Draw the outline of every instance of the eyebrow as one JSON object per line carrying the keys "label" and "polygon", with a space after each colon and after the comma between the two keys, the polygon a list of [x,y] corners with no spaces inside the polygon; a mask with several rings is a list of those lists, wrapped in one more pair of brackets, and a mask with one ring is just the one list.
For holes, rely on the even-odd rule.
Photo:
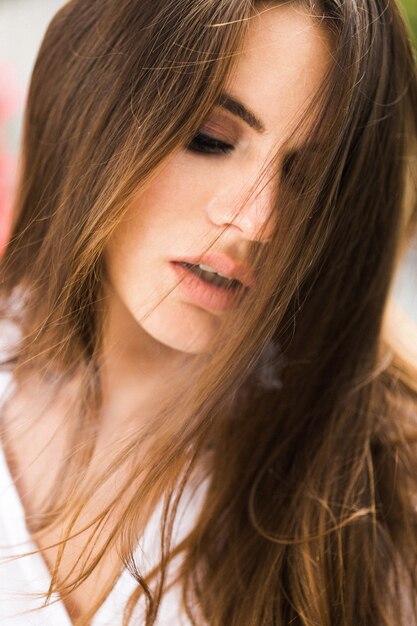
{"label": "eyebrow", "polygon": [[262,133],[266,132],[265,126],[253,111],[252,111],[240,101],[225,92],[222,92],[216,101],[214,105],[222,107],[241,119],[258,132]]}

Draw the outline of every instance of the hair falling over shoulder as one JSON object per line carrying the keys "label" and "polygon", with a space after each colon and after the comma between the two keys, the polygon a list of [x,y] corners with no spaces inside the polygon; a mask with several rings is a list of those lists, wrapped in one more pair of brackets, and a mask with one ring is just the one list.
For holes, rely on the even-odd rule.
{"label": "hair falling over shoulder", "polygon": [[[12,235],[0,264],[3,317],[17,321],[23,334],[5,367],[12,368],[19,390],[33,374],[48,382],[52,400],[65,385],[78,384],[70,409],[72,431],[65,463],[45,502],[44,512],[31,522],[34,538],[61,520],[76,519],[95,491],[120,467],[131,468],[118,497],[92,523],[92,541],[112,511],[111,540],[138,583],[125,608],[124,625],[130,624],[139,597],[146,595],[146,626],[156,624],[159,602],[167,586],[165,572],[171,558],[183,554],[176,581],[182,586],[182,601],[192,624],[218,626],[409,626],[417,616],[417,508],[417,365],[396,340],[391,301],[394,274],[416,229],[417,95],[416,64],[408,33],[397,3],[387,0],[297,0],[332,36],[332,67],[313,103],[317,120],[310,130],[311,142],[321,149],[302,151],[292,165],[289,185],[280,185],[276,200],[279,219],[267,250],[252,250],[261,280],[238,312],[232,329],[225,320],[212,347],[183,368],[190,381],[188,395],[172,393],[151,425],[123,439],[106,473],[88,484],[80,478],[88,466],[100,428],[100,359],[105,312],[102,305],[103,248],[132,198],[174,151],[186,143],[210,111],[236,59],[253,11],[274,4],[245,0],[89,0],[71,0],[53,17],[35,63],[26,107],[20,179],[15,199]],[[165,503],[161,525],[163,551],[160,565],[145,577],[132,558],[138,532],[161,497]],[[174,551],[170,542],[179,496],[192,476],[209,484],[195,527]],[[81,573],[58,583],[60,562],[58,557],[50,588],[64,596],[82,582]],[[95,571],[109,543],[85,563],[83,577]],[[22,290],[21,306],[13,310],[11,297]],[[69,524],[61,550],[72,534]],[[88,615],[75,622],[88,625]]]}

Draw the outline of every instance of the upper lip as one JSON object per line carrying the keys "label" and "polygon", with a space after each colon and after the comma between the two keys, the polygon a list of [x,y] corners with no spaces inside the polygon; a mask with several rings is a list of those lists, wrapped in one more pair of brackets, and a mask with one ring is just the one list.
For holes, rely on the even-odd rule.
{"label": "upper lip", "polygon": [[255,286],[256,282],[255,274],[251,267],[247,264],[233,259],[225,254],[217,252],[208,252],[208,253],[197,256],[184,257],[175,261],[178,262],[184,262],[194,264],[202,264],[207,265],[217,272],[230,279],[235,279],[242,283],[245,287],[251,287]]}

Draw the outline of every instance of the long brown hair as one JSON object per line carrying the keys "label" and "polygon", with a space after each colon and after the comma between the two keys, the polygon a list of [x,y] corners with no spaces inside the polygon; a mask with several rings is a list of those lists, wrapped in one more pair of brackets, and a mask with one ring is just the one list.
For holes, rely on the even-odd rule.
{"label": "long brown hair", "polygon": [[[53,399],[68,382],[78,381],[70,410],[72,431],[65,460],[42,513],[28,520],[35,539],[53,525],[78,515],[104,482],[122,466],[131,470],[117,497],[90,523],[98,536],[111,511],[119,512],[107,540],[73,580],[60,580],[58,558],[50,587],[65,597],[95,569],[111,544],[119,546],[121,560],[137,579],[137,589],[125,607],[124,625],[128,624],[138,599],[146,595],[146,626],[156,623],[170,558],[183,555],[177,577],[190,621],[215,626],[332,626],[409,625],[403,596],[416,597],[417,517],[412,497],[417,490],[417,368],[394,338],[390,305],[394,275],[417,225],[416,193],[417,83],[415,59],[405,25],[395,2],[386,0],[297,0],[331,36],[332,58],[329,72],[300,124],[310,124],[311,149],[302,150],[286,162],[276,188],[276,225],[269,245],[252,249],[252,259],[261,280],[233,314],[233,329],[227,316],[209,350],[183,361],[188,393],[174,391],[152,423],[122,439],[109,467],[92,483],[80,479],[92,456],[100,427],[100,359],[104,321],[105,245],[135,195],[174,151],[185,146],[210,112],[233,66],[257,3],[250,0],[142,0],[71,0],[53,18],[36,59],[26,109],[20,181],[15,198],[13,230],[1,263],[2,318],[15,320],[23,335],[3,367],[12,368],[18,390],[33,374],[47,382]],[[195,526],[174,551],[169,546],[179,497],[193,475],[209,483]],[[139,532],[162,497],[162,560],[153,573],[143,577],[133,558]],[[83,615],[75,623],[87,625],[91,615]],[[265,170],[279,162],[279,149]],[[15,293],[20,294],[20,307],[12,307]],[[73,526],[68,526],[62,544],[63,549]]]}

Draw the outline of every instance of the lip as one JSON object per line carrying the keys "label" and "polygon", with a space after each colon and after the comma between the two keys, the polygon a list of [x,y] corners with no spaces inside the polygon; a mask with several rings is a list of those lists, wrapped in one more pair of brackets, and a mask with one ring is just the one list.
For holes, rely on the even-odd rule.
{"label": "lip", "polygon": [[193,303],[208,310],[217,311],[226,311],[224,310],[235,308],[247,289],[240,287],[237,291],[232,291],[207,282],[195,274],[189,269],[181,265],[181,261],[171,261],[170,265],[180,280],[178,287]]}
{"label": "lip", "polygon": [[175,259],[174,262],[185,262],[193,264],[204,264],[210,266],[217,272],[228,278],[235,279],[239,281],[246,287],[250,288],[256,286],[256,281],[255,274],[248,264],[234,260],[230,257],[224,254],[216,252],[209,252],[203,255],[184,257],[179,259]]}

